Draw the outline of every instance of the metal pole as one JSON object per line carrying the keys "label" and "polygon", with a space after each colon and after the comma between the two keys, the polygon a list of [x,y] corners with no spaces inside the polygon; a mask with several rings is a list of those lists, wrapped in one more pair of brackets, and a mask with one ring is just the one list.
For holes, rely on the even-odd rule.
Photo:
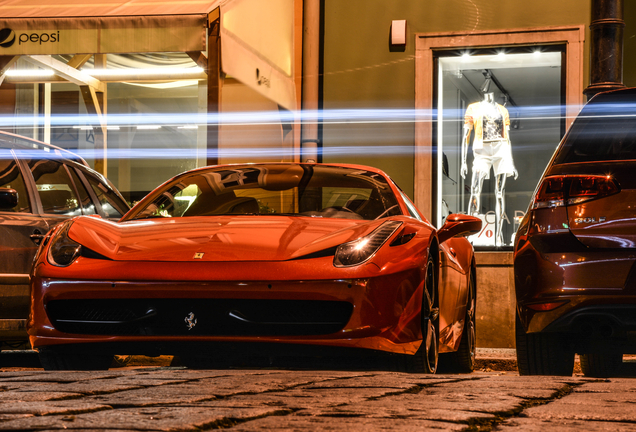
{"label": "metal pole", "polygon": [[301,130],[301,162],[319,162],[319,152],[321,146],[319,140],[319,108],[320,56],[320,0],[304,0],[303,11],[303,53],[302,108],[303,114]]}
{"label": "metal pole", "polygon": [[623,17],[623,0],[592,0],[592,19],[590,27],[591,38],[590,61],[590,85],[584,90],[584,94],[589,98],[600,92],[617,89],[625,87],[623,83],[623,31],[625,24]]}

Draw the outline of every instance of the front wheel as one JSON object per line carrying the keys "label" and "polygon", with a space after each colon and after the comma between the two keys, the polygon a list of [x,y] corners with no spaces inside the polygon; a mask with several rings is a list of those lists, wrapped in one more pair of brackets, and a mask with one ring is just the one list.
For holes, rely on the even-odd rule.
{"label": "front wheel", "polygon": [[427,266],[425,284],[423,294],[421,314],[422,320],[422,343],[415,355],[409,356],[401,356],[404,360],[403,368],[405,372],[434,374],[437,369],[439,353],[439,306],[438,293],[435,275],[435,263],[430,256]]}
{"label": "front wheel", "polygon": [[516,314],[516,323],[515,327],[516,341],[517,362],[518,370],[520,375],[542,375],[571,376],[573,372],[575,352],[568,347],[567,341],[562,335],[553,333],[526,333],[522,325],[518,314]]}
{"label": "front wheel", "polygon": [[444,372],[459,373],[471,373],[474,369],[476,353],[476,285],[473,271],[471,275],[469,282],[468,297],[466,307],[465,320],[459,347],[457,351],[452,353],[442,354],[442,362],[440,366],[440,371],[443,366]]}
{"label": "front wheel", "polygon": [[41,366],[48,371],[62,371],[73,370],[80,371],[103,370],[108,370],[113,360],[113,355],[101,354],[95,354],[79,351],[69,351],[61,349],[57,347],[43,347],[38,349],[38,354]]}

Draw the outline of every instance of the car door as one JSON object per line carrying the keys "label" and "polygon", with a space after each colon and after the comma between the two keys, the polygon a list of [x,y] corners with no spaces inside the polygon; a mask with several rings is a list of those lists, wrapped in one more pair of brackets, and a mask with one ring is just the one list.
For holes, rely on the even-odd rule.
{"label": "car door", "polygon": [[10,337],[13,331],[19,331],[25,322],[29,312],[30,289],[29,284],[29,273],[39,241],[49,228],[48,222],[38,215],[38,207],[35,190],[25,173],[24,166],[20,163],[14,150],[3,147],[0,151],[0,188],[16,190],[18,195],[18,204],[13,208],[0,210],[0,329],[5,337]]}

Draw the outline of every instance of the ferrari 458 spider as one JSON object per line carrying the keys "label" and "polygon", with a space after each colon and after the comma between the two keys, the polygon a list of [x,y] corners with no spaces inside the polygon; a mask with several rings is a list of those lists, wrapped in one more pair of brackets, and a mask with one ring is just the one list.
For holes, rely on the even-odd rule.
{"label": "ferrari 458 spider", "polygon": [[117,223],[93,216],[81,216],[58,225],[41,244],[32,273],[32,306],[28,329],[32,346],[38,350],[44,369],[107,369],[114,354],[174,354],[193,367],[216,365],[237,349],[280,356],[302,350],[319,354],[334,349],[363,353],[386,352],[400,370],[435,373],[439,358],[457,371],[472,371],[475,351],[475,269],[473,250],[465,236],[480,230],[481,220],[467,215],[450,215],[437,231],[387,175],[376,169],[362,166],[282,163],[212,166],[182,173],[152,191]]}

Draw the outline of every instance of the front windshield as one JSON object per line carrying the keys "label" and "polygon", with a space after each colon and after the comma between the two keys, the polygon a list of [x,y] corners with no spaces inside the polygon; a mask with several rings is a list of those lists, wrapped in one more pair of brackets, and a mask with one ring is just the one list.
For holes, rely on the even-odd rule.
{"label": "front windshield", "polygon": [[172,217],[238,215],[282,215],[373,220],[378,218],[402,214],[398,202],[385,178],[381,175],[363,170],[328,166],[271,164],[267,165],[236,167],[223,167],[199,171],[181,176],[153,193],[154,199],[143,203],[126,219],[140,219],[156,217]]}

